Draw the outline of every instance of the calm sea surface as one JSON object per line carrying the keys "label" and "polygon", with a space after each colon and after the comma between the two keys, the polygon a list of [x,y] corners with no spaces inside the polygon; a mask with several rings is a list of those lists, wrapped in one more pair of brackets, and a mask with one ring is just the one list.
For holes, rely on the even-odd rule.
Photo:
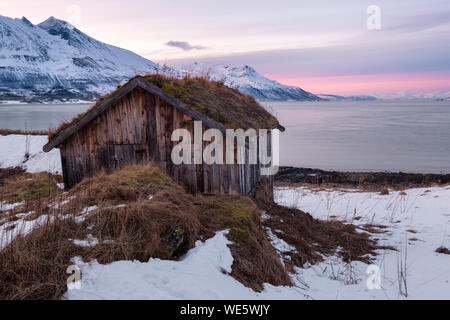
{"label": "calm sea surface", "polygon": [[32,104],[16,105],[0,104],[0,128],[18,129],[25,130],[45,130],[58,127],[62,122],[71,120],[75,116],[87,110],[92,104]]}
{"label": "calm sea surface", "polygon": [[340,170],[398,171],[428,173],[450,173],[450,102],[299,102],[267,103],[263,104],[275,114],[287,130],[280,137],[280,160],[282,165],[288,165]]}
{"label": "calm sea surface", "polygon": [[[280,102],[263,103],[267,108],[277,116],[279,120],[287,129],[281,134],[280,159],[282,165],[288,165],[339,170],[402,171],[409,172],[450,173],[450,102],[373,102]],[[86,104],[60,105],[0,105],[0,128],[39,130],[57,127],[62,121],[66,121],[87,109],[90,105]]]}

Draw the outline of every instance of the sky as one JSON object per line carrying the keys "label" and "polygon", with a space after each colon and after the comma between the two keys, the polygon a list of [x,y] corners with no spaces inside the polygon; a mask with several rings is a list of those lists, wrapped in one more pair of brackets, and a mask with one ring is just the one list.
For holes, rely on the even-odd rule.
{"label": "sky", "polygon": [[26,17],[33,23],[39,23],[51,16],[70,22],[82,31],[98,40],[133,51],[155,62],[180,65],[195,62],[250,65],[263,75],[285,84],[299,86],[314,93],[345,94],[375,94],[409,92],[422,93],[450,91],[450,0],[316,0],[312,1],[218,0],[129,0],[125,1],[111,0],[33,0],[0,0],[0,15],[17,18]]}

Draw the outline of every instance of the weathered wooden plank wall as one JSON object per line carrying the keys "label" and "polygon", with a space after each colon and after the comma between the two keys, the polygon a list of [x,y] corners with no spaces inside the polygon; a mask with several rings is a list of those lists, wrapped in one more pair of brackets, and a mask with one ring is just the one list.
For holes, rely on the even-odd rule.
{"label": "weathered wooden plank wall", "polygon": [[[113,106],[104,111],[94,120],[74,134],[60,146],[65,186],[69,189],[84,178],[89,177],[103,170],[109,172],[130,165],[150,162],[159,166],[161,171],[171,176],[176,181],[185,187],[188,192],[195,193],[217,194],[218,193],[247,195],[253,193],[260,176],[260,168],[258,164],[233,165],[227,164],[220,165],[194,164],[193,151],[191,155],[192,164],[174,165],[171,160],[171,150],[177,142],[171,142],[171,135],[174,129],[183,128],[188,130],[194,138],[194,119],[155,96],[140,88],[136,88],[122,98]],[[250,150],[246,149],[246,159],[248,164]],[[226,155],[226,149],[224,144],[224,164]],[[203,131],[209,129],[203,124]],[[237,161],[237,148],[234,155]]]}

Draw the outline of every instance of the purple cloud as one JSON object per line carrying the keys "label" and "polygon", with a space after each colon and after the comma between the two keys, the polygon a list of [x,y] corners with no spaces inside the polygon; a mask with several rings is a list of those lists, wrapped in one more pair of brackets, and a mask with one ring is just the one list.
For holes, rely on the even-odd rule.
{"label": "purple cloud", "polygon": [[174,41],[172,40],[168,42],[167,41],[166,45],[172,47],[178,48],[184,50],[184,51],[199,50],[206,49],[206,47],[199,45],[192,45],[188,42],[184,41]]}

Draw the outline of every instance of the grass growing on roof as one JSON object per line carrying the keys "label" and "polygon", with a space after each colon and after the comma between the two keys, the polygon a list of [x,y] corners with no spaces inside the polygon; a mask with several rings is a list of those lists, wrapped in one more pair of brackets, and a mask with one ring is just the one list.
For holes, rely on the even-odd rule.
{"label": "grass growing on roof", "polygon": [[144,75],[142,78],[150,82],[172,96],[189,105],[214,120],[223,123],[227,126],[233,128],[241,128],[268,129],[272,128],[278,124],[278,120],[259,104],[252,96],[242,94],[236,89],[228,87],[222,81],[211,81],[204,77],[188,77],[182,78],[168,77],[158,74]]}

